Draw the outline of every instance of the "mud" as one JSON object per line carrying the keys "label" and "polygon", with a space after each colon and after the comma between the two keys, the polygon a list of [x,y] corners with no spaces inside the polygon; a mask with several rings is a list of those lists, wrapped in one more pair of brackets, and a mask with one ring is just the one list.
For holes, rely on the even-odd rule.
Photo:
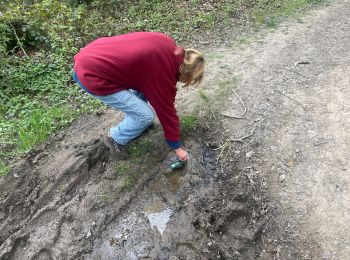
{"label": "mud", "polygon": [[[1,179],[1,194],[0,259],[210,259],[231,259],[243,255],[254,260],[255,249],[252,245],[258,240],[264,218],[250,217],[255,206],[250,201],[252,192],[246,179],[239,176],[237,168],[225,170],[216,159],[216,153],[195,136],[205,136],[208,132],[200,128],[185,141],[192,158],[184,170],[169,172],[169,165],[174,156],[165,143],[159,143],[161,133],[158,126],[145,137],[157,144],[156,149],[149,154],[146,161],[138,161],[123,174],[117,172],[115,162],[101,141],[106,126],[115,120],[114,111],[108,111],[99,116],[92,115],[80,119],[69,128],[33,151],[15,167],[11,175]],[[132,176],[134,181],[126,186],[127,176]]]}

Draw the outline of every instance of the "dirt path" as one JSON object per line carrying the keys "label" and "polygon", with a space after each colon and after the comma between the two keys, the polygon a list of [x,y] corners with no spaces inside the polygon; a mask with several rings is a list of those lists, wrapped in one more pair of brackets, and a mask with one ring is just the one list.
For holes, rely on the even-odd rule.
{"label": "dirt path", "polygon": [[[252,149],[254,155],[250,162],[266,180],[270,201],[276,205],[275,218],[278,229],[275,244],[276,258],[285,259],[297,259],[290,255],[294,248],[298,248],[305,259],[348,259],[350,254],[350,182],[349,169],[350,135],[348,129],[350,122],[350,16],[350,1],[333,1],[329,7],[316,11],[304,18],[302,23],[284,26],[253,44],[238,54],[229,54],[224,50],[227,66],[236,73],[239,82],[235,89],[246,103],[249,112],[247,117],[256,124],[255,139],[260,145]],[[225,120],[225,126],[233,133],[244,132],[246,125],[234,119]],[[228,107],[226,113],[232,113]]]}
{"label": "dirt path", "polygon": [[[204,115],[197,130],[187,135],[185,146],[191,154],[191,162],[185,170],[171,174],[165,172],[172,155],[163,140],[159,124],[136,143],[135,148],[148,153],[123,163],[114,162],[99,139],[115,120],[115,112],[109,110],[102,114],[82,117],[70,127],[33,151],[15,167],[11,175],[0,179],[0,259],[245,259],[347,259],[350,253],[349,172],[348,154],[350,150],[349,135],[346,128],[349,124],[350,42],[350,4],[346,1],[333,1],[331,5],[312,12],[299,23],[294,22],[283,25],[278,29],[256,39],[248,46],[207,50],[208,72],[203,88],[209,99],[221,91],[223,96],[218,96],[220,112],[227,115],[241,115],[243,108],[231,89],[238,93],[248,110],[243,119],[228,118],[214,113],[215,120],[206,120]],[[196,90],[190,90],[178,96],[180,114],[198,109],[206,110],[216,102],[194,108],[193,104],[202,102]],[[226,142],[228,138],[247,137],[237,142]]]}

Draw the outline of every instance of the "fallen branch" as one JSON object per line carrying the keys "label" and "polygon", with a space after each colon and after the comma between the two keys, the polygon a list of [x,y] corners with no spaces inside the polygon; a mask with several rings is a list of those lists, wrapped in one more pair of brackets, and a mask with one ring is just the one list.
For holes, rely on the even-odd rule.
{"label": "fallen branch", "polygon": [[22,44],[18,36],[14,27],[13,25],[12,27],[13,31],[17,41],[19,45],[19,46],[23,52],[25,56],[29,59],[29,57],[24,49]]}
{"label": "fallen branch", "polygon": [[228,115],[223,113],[220,114],[224,116],[226,117],[238,119],[246,119],[243,116],[246,114],[247,110],[246,106],[245,105],[238,94],[236,93],[234,89],[232,89],[233,92],[236,96],[240,102],[242,106],[244,109],[243,113],[239,116]]}

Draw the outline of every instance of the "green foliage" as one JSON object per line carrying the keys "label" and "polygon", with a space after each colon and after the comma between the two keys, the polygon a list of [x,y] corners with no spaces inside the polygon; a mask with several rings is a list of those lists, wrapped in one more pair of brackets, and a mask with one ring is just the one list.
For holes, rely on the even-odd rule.
{"label": "green foliage", "polygon": [[131,167],[131,165],[129,161],[118,161],[115,166],[115,168],[116,174],[121,176],[128,172],[128,171]]}
{"label": "green foliage", "polygon": [[209,97],[207,95],[204,90],[200,89],[198,92],[199,96],[205,101],[209,101]]}
{"label": "green foliage", "polygon": [[136,182],[137,179],[136,176],[132,175],[128,175],[123,178],[121,186],[121,190],[129,190],[133,187]]}
{"label": "green foliage", "polygon": [[131,144],[128,150],[130,154],[131,159],[145,158],[155,147],[155,145],[151,140],[147,139],[141,139],[141,140],[134,142],[136,143]]}
{"label": "green foliage", "polygon": [[184,134],[186,134],[190,132],[191,131],[195,130],[196,127],[198,123],[198,118],[194,115],[185,115],[187,116],[182,116],[180,119],[181,129]]}
{"label": "green foliage", "polygon": [[289,1],[281,0],[260,0],[256,2],[256,6],[250,11],[250,16],[254,24],[258,26],[261,25],[265,25],[270,28],[275,27],[282,18],[288,16],[296,14],[300,11],[307,6],[315,4],[319,4],[325,2],[325,0],[287,0]]}
{"label": "green foliage", "polygon": [[9,166],[2,161],[0,159],[0,176],[3,176],[8,174],[10,169]]}

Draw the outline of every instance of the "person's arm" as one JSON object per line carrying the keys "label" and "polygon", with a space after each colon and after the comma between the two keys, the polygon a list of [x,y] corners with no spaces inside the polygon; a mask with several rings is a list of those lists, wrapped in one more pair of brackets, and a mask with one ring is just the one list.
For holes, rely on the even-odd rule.
{"label": "person's arm", "polygon": [[165,138],[169,146],[173,149],[180,160],[188,160],[188,154],[185,150],[181,148],[180,135],[180,125],[179,120],[175,106],[175,102],[176,88],[174,87],[173,91],[158,93],[152,93],[148,98],[149,102],[153,107],[156,113],[163,128]]}

